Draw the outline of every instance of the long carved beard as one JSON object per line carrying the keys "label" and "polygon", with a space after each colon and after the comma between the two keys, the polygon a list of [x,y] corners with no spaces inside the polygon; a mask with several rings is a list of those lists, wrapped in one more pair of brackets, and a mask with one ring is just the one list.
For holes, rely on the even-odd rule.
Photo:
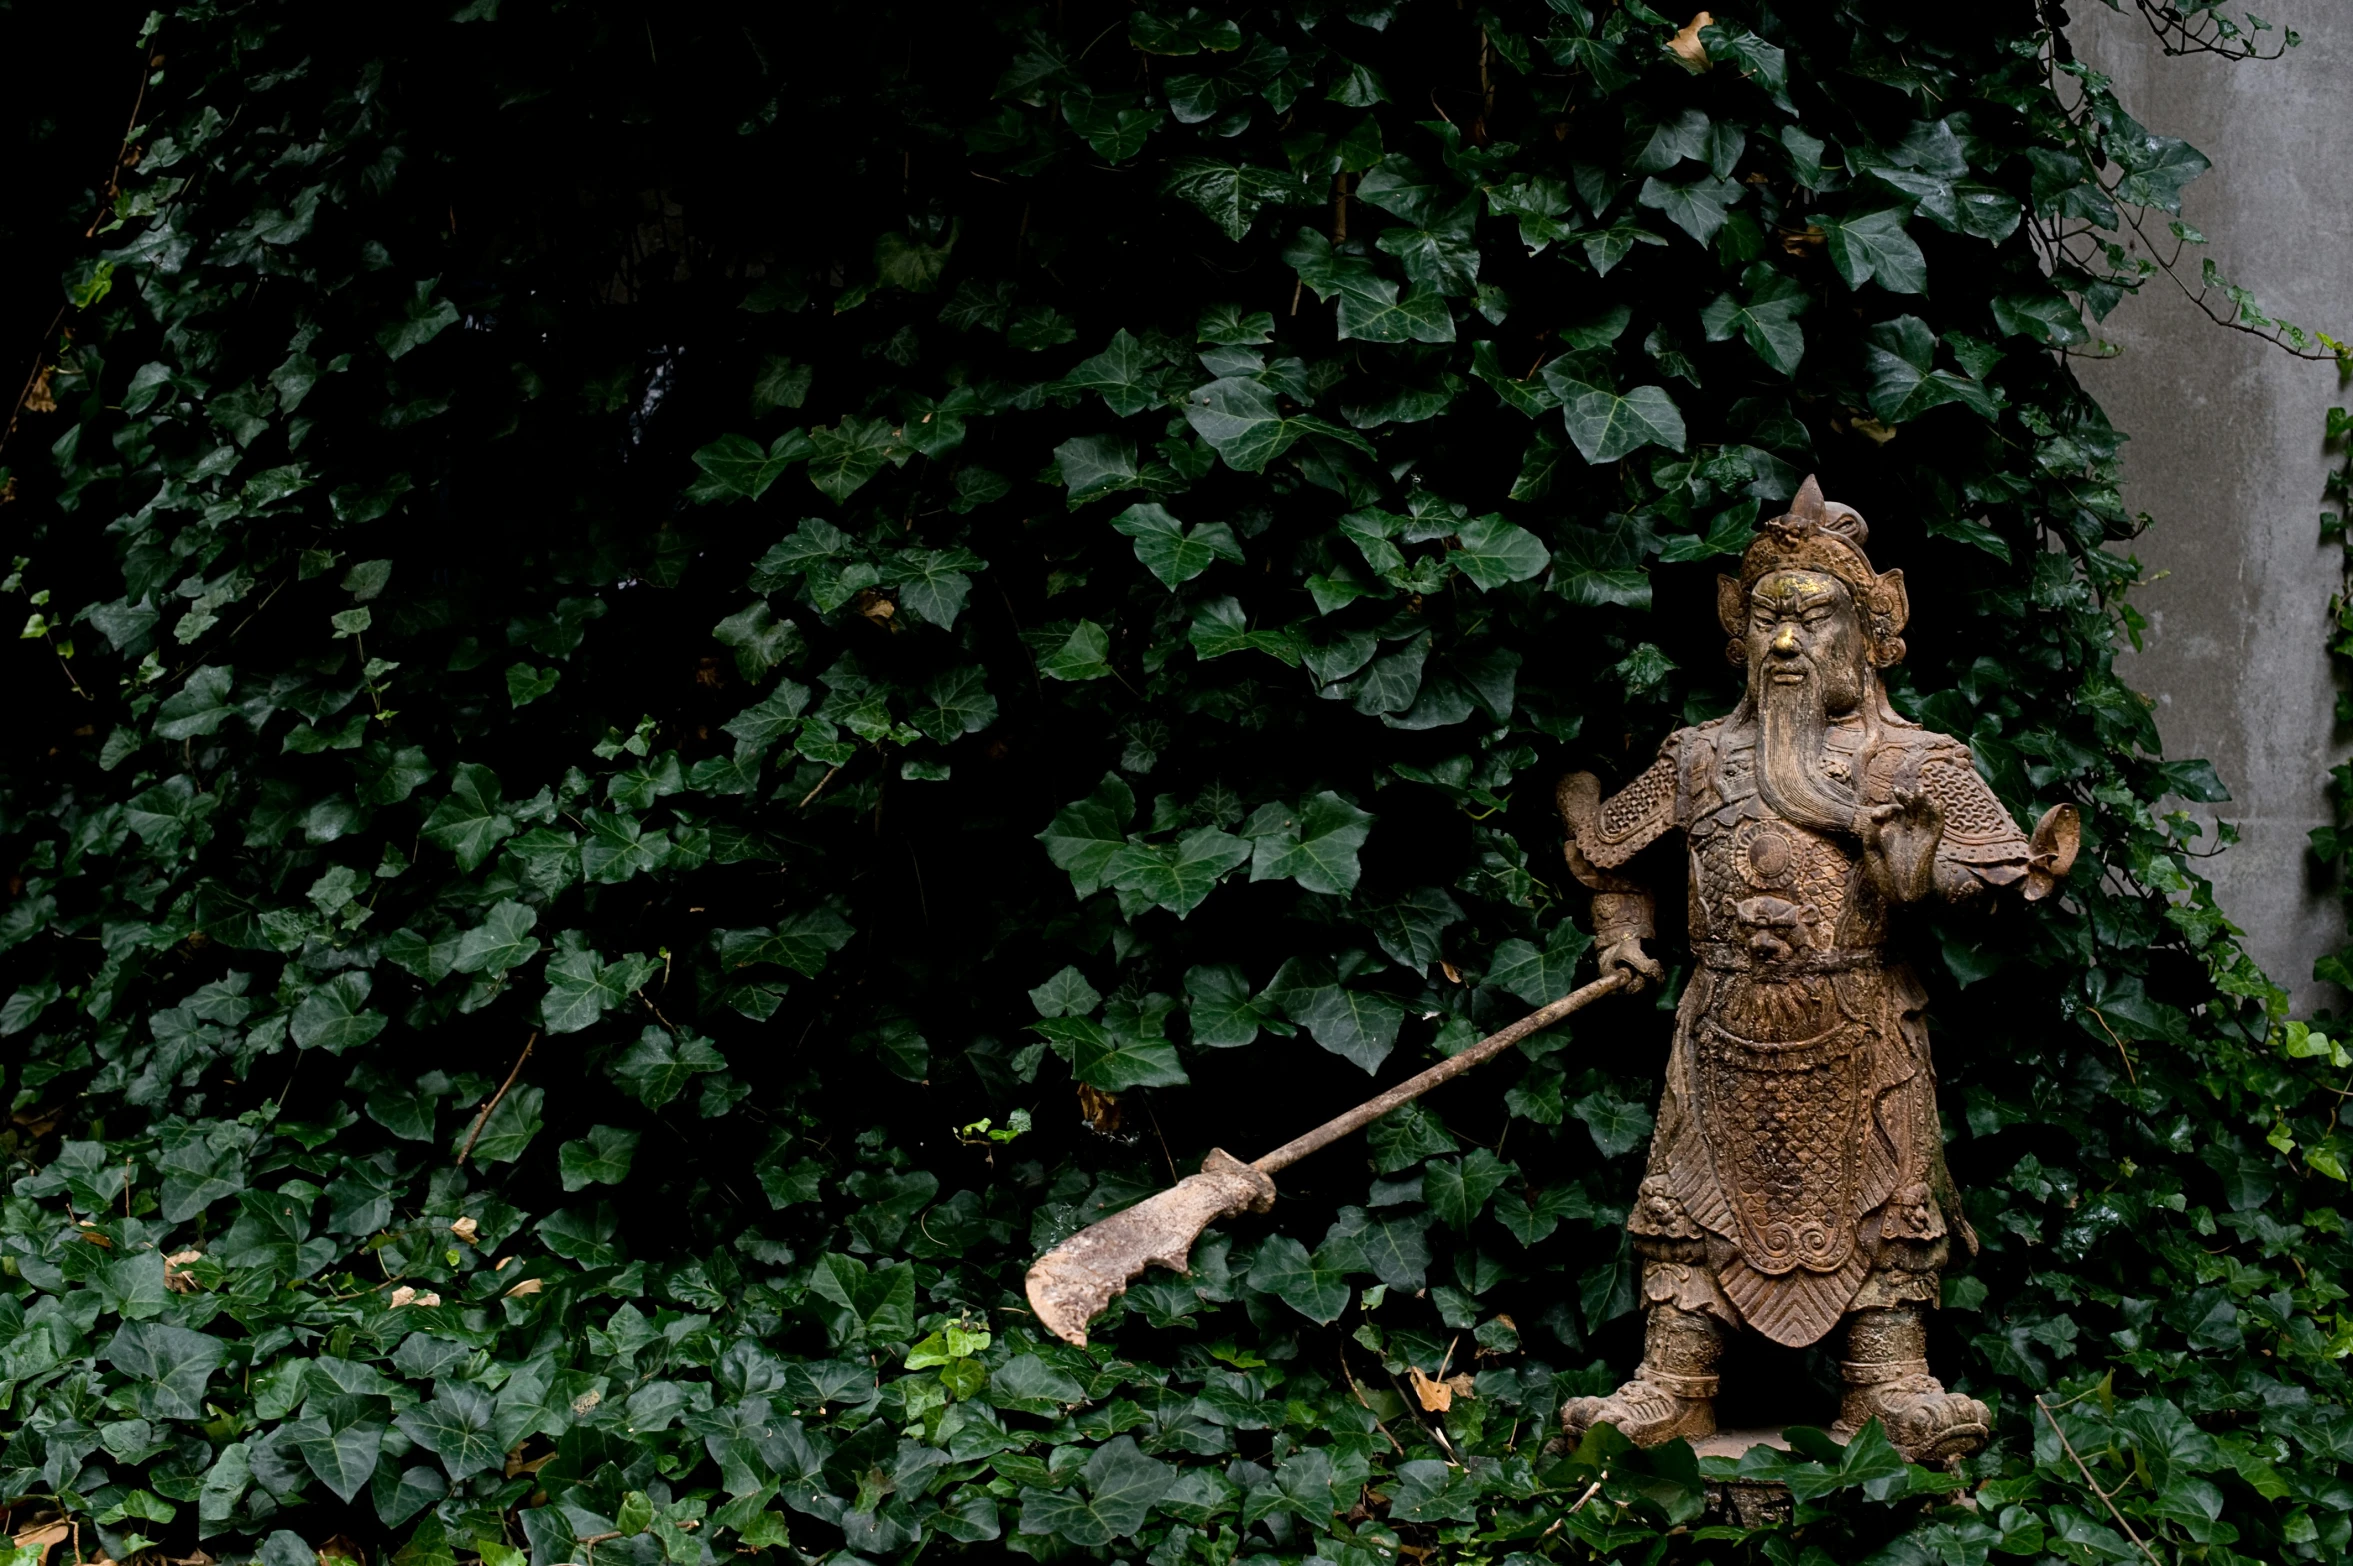
{"label": "long carved beard", "polygon": [[1857,798],[1850,786],[1829,777],[1823,768],[1828,727],[1828,693],[1818,668],[1800,683],[1777,683],[1767,670],[1755,683],[1754,696],[1759,724],[1758,779],[1760,793],[1777,814],[1797,825],[1851,833]]}

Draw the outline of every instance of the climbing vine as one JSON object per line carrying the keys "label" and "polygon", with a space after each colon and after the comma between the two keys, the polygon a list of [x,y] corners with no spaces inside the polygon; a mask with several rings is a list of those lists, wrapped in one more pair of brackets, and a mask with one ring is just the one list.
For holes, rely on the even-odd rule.
{"label": "climbing vine", "polygon": [[[1327,0],[1233,13],[1170,4],[625,8],[482,0],[331,38],[275,0],[185,0],[138,34],[145,86],[108,183],[77,195],[36,358],[4,450],[18,735],[0,779],[9,1190],[0,1207],[0,1487],[17,1558],[501,1566],[989,1555],[1194,1562],[2340,1559],[2353,1533],[2339,1058],[2238,948],[2174,800],[2220,797],[2211,767],[2170,759],[2111,657],[2138,628],[2116,434],[2067,369],[2109,308],[2155,276],[2125,235],[2201,243],[2177,216],[2200,155],[2135,121],[2042,9],[1840,6],[1695,18],[1618,4]],[[1908,573],[1916,621],[1892,699],[1957,736],[2022,821],[2065,799],[2085,813],[2087,858],[2064,899],[2015,917],[1921,922],[1906,935],[1930,986],[1952,1165],[1985,1248],[1937,1313],[1939,1371],[1996,1407],[1996,1444],[1951,1476],[1818,1436],[1835,1370],[1815,1355],[1746,1366],[1763,1417],[1799,1422],[1786,1456],[1545,1449],[1562,1398],[1613,1384],[1636,1350],[1634,1267],[1619,1230],[1650,1124],[1667,1017],[1615,1001],[1285,1178],[1282,1202],[1135,1287],[1082,1351],[1043,1337],[1018,1293],[1032,1255],[1226,1148],[1259,1151],[1574,985],[1588,949],[1548,796],[1565,770],[1632,776],[1666,731],[1729,706],[1713,579],[1809,471],[1871,519],[1873,556]],[[1792,1517],[1750,1530],[1709,1505],[1735,1477],[1786,1484]],[[2235,48],[2217,9],[2151,20]]]}

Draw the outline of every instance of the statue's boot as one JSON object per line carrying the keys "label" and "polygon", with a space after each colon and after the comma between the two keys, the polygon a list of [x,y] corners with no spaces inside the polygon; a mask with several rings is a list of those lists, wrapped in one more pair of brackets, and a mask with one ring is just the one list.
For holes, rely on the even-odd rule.
{"label": "statue's boot", "polygon": [[1880,1419],[1892,1443],[1911,1461],[1943,1467],[1984,1447],[1989,1437],[1990,1411],[1976,1398],[1948,1391],[1928,1370],[1924,1311],[1919,1305],[1859,1310],[1849,1317],[1846,1357],[1841,1366],[1846,1387],[1833,1433],[1850,1438],[1872,1417]]}
{"label": "statue's boot", "polygon": [[1560,1417],[1565,1441],[1573,1446],[1594,1424],[1609,1423],[1638,1446],[1653,1446],[1678,1437],[1695,1440],[1715,1433],[1714,1398],[1718,1389],[1717,1364],[1722,1351],[1722,1329],[1712,1317],[1662,1303],[1651,1306],[1646,1326],[1645,1352],[1634,1378],[1607,1396],[1575,1398],[1563,1406]]}

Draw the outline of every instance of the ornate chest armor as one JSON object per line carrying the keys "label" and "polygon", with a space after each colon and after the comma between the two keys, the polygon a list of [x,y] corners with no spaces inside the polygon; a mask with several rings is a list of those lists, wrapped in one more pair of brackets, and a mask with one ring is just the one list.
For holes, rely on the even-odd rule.
{"label": "ornate chest armor", "polygon": [[1734,1238],[1748,1266],[1771,1278],[1794,1270],[1839,1273],[1854,1256],[1868,1070],[1878,1011],[1885,909],[1862,872],[1859,848],[1779,818],[1756,793],[1752,750],[1698,743],[1685,759],[1686,796],[1694,806],[1689,828],[1692,946],[1707,970],[1706,1003],[1693,1031],[1692,1109],[1733,1220]]}

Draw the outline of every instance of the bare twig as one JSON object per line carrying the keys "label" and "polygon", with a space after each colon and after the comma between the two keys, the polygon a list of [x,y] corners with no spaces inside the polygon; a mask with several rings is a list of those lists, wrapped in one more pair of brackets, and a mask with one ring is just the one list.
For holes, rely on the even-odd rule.
{"label": "bare twig", "polygon": [[[120,189],[120,179],[132,149],[132,138],[138,127],[145,91],[152,73],[149,41],[141,39],[139,81],[132,108],[109,175],[100,197],[99,206],[83,237],[94,237]],[[0,429],[0,449],[4,449],[16,430],[27,400],[40,379],[48,351],[67,315],[67,307],[60,306],[41,342],[31,372],[11,409],[5,429]]]}
{"label": "bare twig", "polygon": [[514,1083],[535,1046],[537,1033],[535,1029],[528,1039],[506,1079],[478,1115],[456,1162],[462,1167],[473,1150],[490,1115]]}
{"label": "bare twig", "polygon": [[2101,1488],[2084,1461],[2071,1444],[2051,1407],[2038,1395],[2035,1400],[2069,1457],[2073,1460],[2092,1492],[2100,1498],[2127,1537],[2154,1566],[2162,1564],[2115,1505],[2110,1492]]}
{"label": "bare twig", "polygon": [[840,769],[840,764],[833,765],[813,788],[799,801],[797,808],[806,808],[830,782]]}
{"label": "bare twig", "polygon": [[1405,1450],[1371,1406],[1353,1375],[1343,1346],[1339,1352],[1339,1361],[1343,1376],[1352,1394],[1374,1420],[1376,1427],[1400,1457],[1406,1456]]}
{"label": "bare twig", "polygon": [[2124,1043],[2108,1024],[2100,1011],[2096,1008],[2085,1008],[2095,1019],[2117,1048],[2122,1059],[2130,1081],[2137,1087],[2137,1073]]}

